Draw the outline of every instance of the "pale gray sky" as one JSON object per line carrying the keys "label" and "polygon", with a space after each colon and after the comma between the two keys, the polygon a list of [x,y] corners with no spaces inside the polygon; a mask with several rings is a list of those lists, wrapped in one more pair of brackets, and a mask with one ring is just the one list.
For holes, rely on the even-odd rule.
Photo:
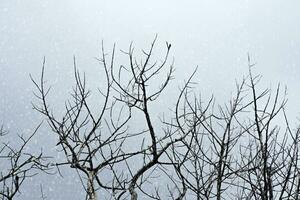
{"label": "pale gray sky", "polygon": [[[178,86],[194,69],[198,64],[199,68],[196,79],[199,83],[197,90],[202,91],[204,95],[215,94],[217,98],[228,95],[234,90],[235,79],[241,79],[247,72],[247,52],[257,64],[254,71],[263,75],[263,84],[267,86],[274,86],[279,82],[288,87],[288,96],[289,100],[288,111],[292,119],[299,115],[300,107],[300,95],[299,91],[300,83],[300,2],[295,0],[229,0],[225,1],[209,0],[189,0],[185,1],[169,0],[154,0],[150,1],[138,0],[91,0],[85,1],[72,0],[0,0],[0,122],[12,130],[27,131],[39,123],[40,116],[33,112],[30,103],[33,98],[32,92],[33,86],[29,78],[29,73],[38,78],[41,69],[42,59],[46,55],[47,65],[47,79],[57,88],[61,87],[60,91],[61,97],[56,97],[57,101],[65,99],[63,91],[71,85],[73,64],[72,56],[76,55],[79,68],[87,72],[91,84],[99,85],[99,81],[95,74],[100,73],[98,64],[93,57],[99,56],[102,39],[109,50],[115,42],[118,49],[127,49],[132,40],[137,49],[147,48],[157,33],[158,41],[156,49],[156,55],[163,54],[166,40],[172,44],[171,56],[175,58],[176,78],[173,82],[174,86]],[[58,195],[56,199],[64,199]],[[27,194],[29,199],[34,198]]]}

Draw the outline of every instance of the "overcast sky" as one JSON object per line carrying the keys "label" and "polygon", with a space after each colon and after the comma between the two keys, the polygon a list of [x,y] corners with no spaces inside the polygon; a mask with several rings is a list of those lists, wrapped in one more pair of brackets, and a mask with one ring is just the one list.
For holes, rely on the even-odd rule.
{"label": "overcast sky", "polygon": [[[23,131],[29,130],[39,123],[40,116],[33,112],[31,106],[33,86],[28,75],[39,76],[44,55],[47,62],[47,78],[58,90],[64,91],[72,81],[73,55],[77,58],[78,66],[82,71],[86,71],[91,84],[101,84],[97,77],[99,66],[95,59],[100,53],[102,39],[108,51],[115,42],[118,49],[127,49],[131,41],[138,49],[147,48],[158,33],[158,44],[155,49],[156,55],[163,55],[166,40],[172,44],[171,58],[174,58],[176,71],[174,85],[177,86],[192,73],[196,66],[199,66],[196,78],[199,84],[196,89],[207,95],[213,93],[218,97],[222,97],[234,90],[235,79],[240,80],[247,72],[247,53],[256,64],[254,72],[263,75],[262,85],[273,87],[279,82],[288,87],[288,95],[289,101],[288,108],[291,118],[299,117],[300,105],[300,95],[299,91],[300,83],[300,2],[295,0],[218,0],[188,0],[184,1],[168,0],[154,0],[150,1],[136,0],[85,0],[0,0],[0,122],[12,130]],[[59,92],[58,100],[63,99],[64,92]]]}

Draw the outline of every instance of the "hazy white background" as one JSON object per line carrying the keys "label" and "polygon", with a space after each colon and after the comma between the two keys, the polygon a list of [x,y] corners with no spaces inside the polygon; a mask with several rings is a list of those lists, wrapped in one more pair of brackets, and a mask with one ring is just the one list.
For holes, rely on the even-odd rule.
{"label": "hazy white background", "polygon": [[[100,67],[94,58],[100,55],[102,39],[108,52],[115,42],[118,49],[127,49],[129,44],[133,41],[137,50],[149,47],[151,41],[158,33],[158,44],[155,50],[156,56],[164,54],[166,40],[172,44],[171,56],[175,61],[176,72],[170,94],[176,94],[177,88],[189,75],[198,64],[199,68],[195,79],[199,83],[196,89],[206,95],[214,94],[221,101],[225,100],[234,89],[235,79],[240,80],[247,72],[247,52],[257,64],[254,71],[263,75],[262,86],[269,86],[274,87],[279,82],[283,85],[287,85],[289,102],[288,111],[290,118],[294,119],[299,116],[300,106],[300,95],[299,91],[300,81],[300,2],[295,0],[229,0],[225,1],[209,0],[189,0],[185,1],[167,0],[154,0],[150,1],[138,0],[85,0],[0,0],[0,123],[13,132],[30,132],[41,120],[41,116],[33,112],[31,104],[33,87],[28,74],[38,77],[41,69],[43,55],[47,62],[46,68],[47,78],[56,92],[53,104],[63,104],[63,100],[67,95],[66,91],[71,88],[73,67],[73,54],[77,59],[79,69],[87,72],[89,83],[94,86],[101,86],[100,73]],[[63,181],[59,178],[48,177],[31,183],[23,191],[23,198],[32,199],[38,199],[39,184],[43,183],[45,192],[49,199],[62,199],[69,198],[80,199],[80,185],[73,184],[72,180]],[[53,136],[46,131],[41,131],[37,138],[37,149],[55,142]],[[162,104],[168,105],[168,100],[164,98]],[[54,181],[61,182],[57,187]]]}

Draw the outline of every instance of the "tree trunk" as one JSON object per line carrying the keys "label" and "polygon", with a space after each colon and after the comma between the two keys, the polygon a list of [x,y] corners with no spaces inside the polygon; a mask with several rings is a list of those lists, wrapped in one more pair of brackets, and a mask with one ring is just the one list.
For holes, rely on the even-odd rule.
{"label": "tree trunk", "polygon": [[132,186],[130,189],[129,187],[129,191],[131,195],[131,200],[137,200],[137,194]]}
{"label": "tree trunk", "polygon": [[88,195],[88,200],[97,200],[96,192],[94,186],[94,180],[95,176],[94,172],[90,171],[88,175],[87,191]]}

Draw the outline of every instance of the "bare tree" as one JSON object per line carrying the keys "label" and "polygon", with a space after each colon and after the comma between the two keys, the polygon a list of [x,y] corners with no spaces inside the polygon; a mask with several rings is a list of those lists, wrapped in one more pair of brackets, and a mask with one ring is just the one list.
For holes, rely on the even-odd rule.
{"label": "bare tree", "polygon": [[41,153],[37,155],[33,154],[28,150],[30,141],[31,141],[40,126],[39,125],[29,137],[22,135],[18,135],[18,143],[7,142],[6,139],[8,132],[1,127],[0,132],[0,137],[1,141],[0,148],[0,168],[1,166],[0,175],[0,200],[11,200],[21,191],[21,187],[27,178],[35,176],[40,171],[48,172],[49,167],[46,160],[47,158]]}
{"label": "bare tree", "polygon": [[[284,109],[287,101],[285,91],[282,99],[280,99],[280,86],[277,87],[273,96],[270,89],[266,89],[259,93],[256,86],[261,76],[253,76],[251,70],[253,66],[248,57],[249,63],[250,86],[253,102],[252,104],[253,108],[248,122],[252,125],[247,127],[247,134],[248,136],[246,144],[240,146],[240,166],[243,166],[243,170],[237,174],[243,186],[239,188],[241,192],[239,198],[270,200],[275,199],[297,199],[299,195],[298,193],[299,183],[298,179],[299,175],[299,158],[298,154],[299,136],[299,127],[294,133],[291,129]],[[281,112],[283,117],[278,117]],[[276,122],[276,118],[281,120]],[[285,126],[285,130],[280,129]]]}
{"label": "bare tree", "polygon": [[[156,37],[148,51],[142,51],[145,57],[139,63],[134,56],[134,48],[130,45],[128,52],[122,51],[128,56],[129,60],[128,66],[123,66],[119,68],[118,73],[115,73],[114,66],[111,64],[111,74],[113,82],[116,86],[114,88],[119,95],[117,101],[123,102],[131,108],[136,110],[141,116],[141,123],[145,124],[145,128],[143,130],[143,143],[140,144],[142,150],[139,156],[142,160],[142,164],[137,170],[133,170],[131,166],[127,165],[132,177],[129,184],[128,189],[132,200],[136,200],[138,195],[137,190],[148,197],[155,199],[161,199],[158,188],[155,188],[155,193],[149,193],[149,191],[145,191],[143,184],[147,182],[147,178],[158,171],[164,172],[166,166],[174,166],[175,162],[166,162],[167,150],[186,137],[188,133],[180,135],[170,129],[162,130],[160,126],[164,126],[164,122],[158,126],[155,126],[151,114],[151,103],[159,101],[159,97],[167,87],[173,76],[174,69],[172,64],[168,66],[167,63],[171,46],[169,43],[166,43],[166,52],[164,57],[160,63],[155,60],[153,62],[153,51],[156,41]],[[157,80],[164,71],[166,71],[165,78],[161,81],[157,81],[161,84],[156,89]],[[120,77],[122,70],[128,73],[124,76],[130,77],[127,80],[123,81]],[[186,190],[179,189],[179,198],[183,197]],[[145,144],[144,141],[150,141],[149,144]],[[174,177],[168,177],[171,179]]]}
{"label": "bare tree", "polygon": [[[126,177],[123,177],[122,173],[118,174],[114,168],[115,165],[140,152],[123,152],[122,145],[126,139],[135,136],[135,134],[128,134],[126,125],[131,117],[131,112],[129,108],[125,108],[121,106],[119,111],[114,110],[118,102],[111,97],[112,84],[109,75],[108,66],[107,68],[104,52],[101,61],[103,64],[107,83],[107,87],[104,93],[100,92],[104,99],[103,104],[97,107],[98,113],[94,114],[88,102],[88,98],[91,92],[86,89],[85,77],[81,77],[76,67],[76,62],[74,57],[75,86],[71,95],[71,99],[66,101],[65,106],[65,112],[61,120],[54,116],[47,102],[47,97],[49,90],[45,85],[44,75],[45,59],[40,82],[38,83],[32,79],[38,90],[37,98],[40,100],[40,104],[36,104],[34,108],[47,117],[50,128],[57,134],[58,144],[66,158],[62,161],[58,161],[54,164],[58,167],[66,165],[76,170],[80,176],[86,179],[86,184],[82,183],[86,191],[88,199],[96,199],[96,190],[95,182],[101,188],[105,190],[109,190],[114,192],[126,190],[125,185]],[[101,178],[102,173],[109,174],[112,178],[107,182]]]}
{"label": "bare tree", "polygon": [[[184,185],[188,190],[186,194],[197,199],[226,199],[230,198],[247,199],[298,199],[299,183],[299,168],[298,164],[299,156],[298,148],[299,142],[299,128],[292,132],[284,108],[286,104],[285,92],[280,100],[280,89],[278,85],[273,98],[270,88],[258,93],[257,86],[260,76],[253,77],[251,70],[253,66],[249,61],[249,74],[237,87],[236,94],[230,101],[228,105],[218,107],[216,113],[214,98],[210,99],[206,105],[191,90],[192,83],[188,83],[189,87],[181,91],[181,96],[178,100],[177,108],[180,104],[181,109],[175,109],[176,120],[169,125],[176,128],[183,134],[191,132],[188,136],[183,139],[180,144],[174,145],[169,154],[169,158],[175,165],[180,178],[177,182]],[[285,127],[285,131],[281,131],[280,127]],[[278,113],[282,113],[281,118]]]}
{"label": "bare tree", "polygon": [[[193,92],[195,85],[193,81],[194,72],[179,91],[175,104],[171,109],[172,117],[168,119],[162,118],[159,123],[151,105],[160,102],[160,97],[173,78],[174,69],[173,64],[168,61],[171,45],[166,42],[166,52],[160,62],[153,55],[156,37],[148,51],[142,50],[142,59],[137,59],[132,43],[127,51],[121,51],[128,58],[128,63],[117,66],[115,59],[115,45],[108,59],[102,42],[102,55],[97,59],[103,68],[106,88],[104,92],[99,90],[100,98],[97,105],[91,104],[92,93],[87,87],[85,75],[80,74],[74,57],[74,72],[75,84],[70,99],[66,100],[63,116],[55,115],[48,99],[50,88],[45,85],[45,59],[43,64],[42,73],[39,81],[32,79],[37,89],[36,96],[39,102],[33,107],[45,116],[52,130],[57,136],[58,145],[65,156],[63,160],[56,160],[55,167],[68,166],[77,171],[86,192],[86,199],[96,200],[98,195],[103,198],[135,200],[139,198],[160,199],[170,198],[175,200],[190,199],[260,199],[264,200],[279,199],[298,199],[300,186],[299,171],[299,129],[291,130],[285,111],[286,97],[280,98],[281,91],[279,85],[273,97],[270,88],[258,93],[257,86],[260,77],[252,74],[253,65],[249,62],[249,75],[236,84],[236,91],[227,104],[217,106],[213,97],[205,104],[200,96]],[[153,183],[162,181],[166,184],[164,190]],[[136,117],[140,126],[134,124]],[[278,127],[286,127],[284,132]]]}
{"label": "bare tree", "polygon": [[238,170],[234,168],[235,160],[236,147],[241,137],[246,131],[239,127],[243,118],[242,114],[249,106],[252,102],[244,102],[244,95],[245,79],[241,84],[237,84],[237,91],[235,96],[230,101],[228,105],[218,107],[217,113],[215,109],[214,97],[211,98],[205,106],[202,99],[190,91],[190,87],[186,87],[178,101],[177,105],[182,107],[176,110],[176,122],[171,125],[177,127],[179,131],[185,134],[190,132],[178,146],[173,148],[171,153],[177,161],[181,169],[182,179],[185,183],[190,193],[194,193],[197,199],[210,199],[212,198],[221,199],[223,193],[231,184]]}
{"label": "bare tree", "polygon": [[[93,112],[94,107],[88,103],[90,92],[86,87],[85,76],[80,76],[74,59],[75,83],[71,100],[67,100],[65,106],[65,113],[60,121],[48,104],[49,87],[45,86],[44,74],[45,60],[43,66],[41,78],[38,83],[32,78],[37,90],[36,96],[40,103],[35,104],[34,108],[47,117],[51,129],[57,134],[58,144],[65,155],[64,161],[54,164],[58,166],[67,165],[75,169],[80,173],[80,177],[86,178],[86,184],[82,184],[86,191],[88,199],[96,199],[96,190],[101,189],[105,190],[115,198],[126,198],[127,191],[132,199],[137,199],[137,189],[143,194],[151,198],[159,198],[159,192],[155,188],[155,194],[150,194],[143,189],[149,177],[158,170],[163,170],[163,166],[173,166],[174,163],[166,162],[163,156],[170,147],[184,138],[189,133],[176,136],[176,132],[162,131],[154,125],[150,111],[150,103],[156,101],[160,95],[164,91],[172,77],[174,69],[172,63],[168,68],[165,79],[156,90],[153,86],[157,81],[158,77],[166,67],[171,45],[167,43],[166,54],[161,63],[152,60],[152,55],[155,44],[156,37],[148,51],[142,51],[146,58],[139,63],[134,56],[134,50],[131,44],[128,52],[122,51],[128,58],[129,66],[122,65],[117,71],[114,66],[115,46],[112,52],[110,61],[108,61],[102,43],[102,56],[97,59],[103,67],[106,79],[106,92],[99,91],[104,98],[102,105],[97,105],[97,109],[101,108],[97,115]],[[141,130],[129,131],[129,124],[133,111],[135,115],[141,115],[140,123],[145,125]],[[141,160],[141,166],[134,168],[131,161]],[[111,178],[105,182],[101,177],[110,174]],[[184,190],[178,195],[183,197]],[[135,151],[128,150],[128,146]]]}

